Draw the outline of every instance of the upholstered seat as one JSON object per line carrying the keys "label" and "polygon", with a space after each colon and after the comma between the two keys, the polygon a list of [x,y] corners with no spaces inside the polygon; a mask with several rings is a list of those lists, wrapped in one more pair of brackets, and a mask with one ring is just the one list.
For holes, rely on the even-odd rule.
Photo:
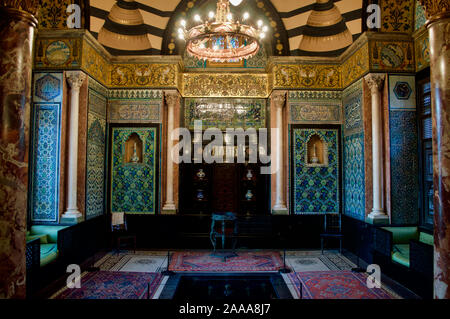
{"label": "upholstered seat", "polygon": [[41,244],[40,247],[40,266],[42,267],[57,259],[58,255],[57,243],[50,243],[48,244]]}
{"label": "upholstered seat", "polygon": [[407,244],[396,244],[398,245],[393,245],[392,260],[404,266],[409,267],[410,265],[410,252],[409,245]]}

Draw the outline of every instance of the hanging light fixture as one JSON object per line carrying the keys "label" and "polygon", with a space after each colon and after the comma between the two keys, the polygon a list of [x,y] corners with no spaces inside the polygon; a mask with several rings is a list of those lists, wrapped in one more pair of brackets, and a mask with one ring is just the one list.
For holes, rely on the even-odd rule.
{"label": "hanging light fixture", "polygon": [[[260,41],[265,38],[269,28],[265,26],[262,20],[258,21],[257,28],[240,22],[235,20],[230,9],[230,2],[237,7],[243,0],[218,0],[216,13],[209,11],[208,18],[205,22],[199,14],[194,15],[194,23],[201,23],[188,30],[186,20],[179,21],[178,38],[186,41],[186,50],[188,54],[202,60],[206,60],[214,62],[225,62],[241,60],[250,58],[257,54],[260,48]],[[245,12],[242,17],[242,21],[246,21],[250,18],[250,14]]]}

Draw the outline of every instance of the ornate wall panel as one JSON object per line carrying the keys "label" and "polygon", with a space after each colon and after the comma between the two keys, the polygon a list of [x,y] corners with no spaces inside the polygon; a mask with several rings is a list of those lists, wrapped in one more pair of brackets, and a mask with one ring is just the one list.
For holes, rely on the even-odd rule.
{"label": "ornate wall panel", "polygon": [[370,59],[369,54],[369,45],[370,44],[366,43],[359,49],[349,58],[343,63],[341,67],[342,81],[342,88],[346,88],[350,84],[359,79],[364,75],[369,72],[369,68],[370,64],[369,59]]}
{"label": "ornate wall panel", "polygon": [[92,77],[104,85],[109,85],[111,81],[110,77],[111,75],[111,66],[108,60],[93,48],[87,41],[83,41],[83,46],[82,53],[83,51],[82,67],[84,71],[85,71]]}
{"label": "ornate wall panel", "polygon": [[389,87],[390,105],[389,120],[390,132],[391,180],[397,184],[392,188],[391,199],[391,207],[392,223],[403,223],[415,224],[419,222],[418,211],[419,210],[418,203],[419,185],[418,176],[418,159],[417,154],[418,146],[416,105],[415,94],[415,76],[389,76]]}
{"label": "ornate wall panel", "polygon": [[111,80],[110,87],[151,87],[156,88],[161,87],[168,88],[177,87],[178,81],[178,66],[175,64],[113,64],[111,67]]}
{"label": "ornate wall panel", "polygon": [[414,14],[415,0],[385,0],[381,1],[382,21],[381,32],[391,32],[412,33],[414,30]]}
{"label": "ornate wall panel", "polygon": [[345,90],[344,89],[343,95],[344,115],[345,119],[344,124],[344,135],[350,135],[361,132],[363,129],[363,114],[362,110],[363,106],[362,96],[363,92],[362,84],[362,80],[359,80]]}
{"label": "ornate wall panel", "polygon": [[415,39],[415,50],[416,66],[416,70],[417,72],[422,70],[425,68],[430,66],[430,46],[428,32],[426,29],[425,32],[424,32]]}
{"label": "ornate wall panel", "polygon": [[365,178],[364,155],[364,134],[363,132],[344,137],[344,214],[363,221],[365,217]]}
{"label": "ornate wall panel", "polygon": [[105,171],[106,149],[106,120],[107,98],[107,90],[90,78],[89,81],[89,99],[87,145],[86,191],[86,218],[89,219],[104,214],[105,189]]}
{"label": "ornate wall panel", "polygon": [[112,123],[160,123],[162,120],[162,110],[163,92],[159,90],[110,90],[110,95],[108,113],[108,121]]}
{"label": "ornate wall panel", "polygon": [[[157,128],[116,128],[112,128],[112,137],[113,141],[112,158],[111,203],[112,212],[124,212],[130,214],[155,214],[157,210],[157,199],[158,195],[157,178]],[[142,159],[137,163],[126,163],[125,150],[126,143],[133,134],[137,134],[142,144]]]}
{"label": "ornate wall panel", "polygon": [[196,73],[183,73],[182,88],[183,97],[230,97],[267,98],[269,94],[268,81],[268,76],[265,74],[242,74],[222,73],[218,74]]}
{"label": "ornate wall panel", "polygon": [[33,100],[32,147],[31,188],[30,200],[31,220],[36,223],[57,223],[59,215],[59,184],[60,162],[60,148],[62,89],[62,73],[36,73],[34,77]]}
{"label": "ornate wall panel", "polygon": [[370,41],[371,65],[371,70],[376,71],[390,71],[413,72],[415,71],[415,64],[413,42],[405,41]]}
{"label": "ornate wall panel", "polygon": [[273,69],[274,77],[274,88],[281,89],[339,89],[342,87],[341,74],[338,65],[317,65],[281,64],[279,65],[275,65]]}
{"label": "ornate wall panel", "polygon": [[51,0],[40,0],[39,19],[39,29],[67,29],[67,22],[68,14],[66,13],[67,7],[71,4],[75,3],[79,3],[79,1],[71,0],[61,0],[57,1]]}
{"label": "ornate wall panel", "polygon": [[35,69],[75,69],[80,68],[81,64],[82,48],[82,40],[79,38],[39,38],[36,40],[35,59]]}
{"label": "ornate wall panel", "polygon": [[193,130],[195,120],[202,120],[203,129],[210,128],[218,128],[222,130],[229,128],[242,128],[244,129],[253,128],[257,129],[266,127],[266,99],[228,99],[206,98],[201,99],[189,98],[185,100],[184,114],[185,122],[185,127]]}
{"label": "ornate wall panel", "polygon": [[[339,188],[339,131],[336,129],[294,129],[293,132],[293,197],[293,214],[316,214],[339,213],[340,209]],[[313,135],[318,135],[327,146],[328,162],[328,166],[308,166],[305,160],[306,156],[307,143]]]}
{"label": "ornate wall panel", "polygon": [[290,122],[294,124],[308,124],[317,123],[340,124],[342,123],[342,93],[338,91],[290,91],[288,100],[290,117],[289,118]]}
{"label": "ornate wall panel", "polygon": [[344,178],[343,182],[344,186],[344,214],[360,220],[365,220],[365,175],[364,152],[363,98],[363,80],[359,80],[349,87],[343,92],[343,99],[345,119],[344,124],[344,165]]}

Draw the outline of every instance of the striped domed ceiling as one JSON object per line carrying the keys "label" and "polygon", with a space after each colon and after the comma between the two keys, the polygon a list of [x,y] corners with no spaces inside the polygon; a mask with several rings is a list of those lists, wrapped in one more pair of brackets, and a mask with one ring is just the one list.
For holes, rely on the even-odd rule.
{"label": "striped domed ceiling", "polygon": [[[232,10],[239,16],[244,10],[250,12],[252,16],[264,19],[267,24],[271,26],[272,36],[268,38],[266,47],[270,48],[272,55],[284,55],[337,56],[355,40],[362,33],[362,0],[245,0],[237,7],[232,6]],[[198,13],[206,15],[211,9],[215,10],[216,0],[90,0],[90,30],[109,51],[115,55],[146,54],[179,54],[183,45],[176,38],[177,22],[183,17],[189,19]]]}

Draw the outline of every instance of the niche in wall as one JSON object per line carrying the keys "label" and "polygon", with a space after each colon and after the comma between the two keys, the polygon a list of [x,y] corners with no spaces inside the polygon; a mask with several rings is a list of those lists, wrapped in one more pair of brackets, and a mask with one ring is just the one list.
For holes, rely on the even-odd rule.
{"label": "niche in wall", "polygon": [[323,139],[318,135],[314,133],[309,139],[306,145],[307,150],[306,155],[306,159],[305,161],[307,166],[316,166],[320,167],[324,166],[328,166],[328,150],[327,143],[323,141]]}
{"label": "niche in wall", "polygon": [[125,144],[125,163],[132,163],[136,164],[138,163],[142,164],[143,162],[143,143],[137,133],[132,133],[129,137]]}

